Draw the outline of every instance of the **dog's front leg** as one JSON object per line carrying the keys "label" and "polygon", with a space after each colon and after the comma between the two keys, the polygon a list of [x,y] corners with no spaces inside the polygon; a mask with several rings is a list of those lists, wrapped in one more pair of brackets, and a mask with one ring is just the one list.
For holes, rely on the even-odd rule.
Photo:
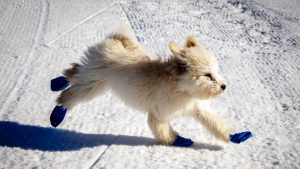
{"label": "dog's front leg", "polygon": [[219,118],[215,116],[207,110],[200,107],[201,106],[195,105],[195,107],[192,113],[196,120],[200,122],[204,127],[218,139],[222,140],[226,142],[229,142],[229,137],[230,131],[226,124]]}
{"label": "dog's front leg", "polygon": [[148,115],[148,122],[149,126],[151,129],[154,135],[158,140],[161,144],[168,145],[172,144],[175,139],[175,138],[177,134],[172,128],[169,122],[158,118],[156,115],[151,112],[149,112]]}

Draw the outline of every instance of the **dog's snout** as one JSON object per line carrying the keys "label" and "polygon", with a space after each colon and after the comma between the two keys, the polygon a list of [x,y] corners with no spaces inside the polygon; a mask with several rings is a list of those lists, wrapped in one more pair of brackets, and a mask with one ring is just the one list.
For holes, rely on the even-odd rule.
{"label": "dog's snout", "polygon": [[224,84],[222,84],[221,87],[222,90],[225,90],[226,89],[226,85]]}

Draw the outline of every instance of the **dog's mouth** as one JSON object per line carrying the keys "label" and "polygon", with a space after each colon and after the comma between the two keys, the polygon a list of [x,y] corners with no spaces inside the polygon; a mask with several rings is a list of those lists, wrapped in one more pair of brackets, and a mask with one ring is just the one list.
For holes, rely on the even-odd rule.
{"label": "dog's mouth", "polygon": [[216,98],[220,96],[224,91],[219,91],[221,92],[210,92],[206,94],[203,95],[203,93],[197,96],[198,98],[200,95],[200,99],[205,99],[203,100],[209,99]]}
{"label": "dog's mouth", "polygon": [[214,98],[220,96],[223,92],[224,94],[224,90],[216,90],[218,91],[214,91],[210,93],[211,97]]}

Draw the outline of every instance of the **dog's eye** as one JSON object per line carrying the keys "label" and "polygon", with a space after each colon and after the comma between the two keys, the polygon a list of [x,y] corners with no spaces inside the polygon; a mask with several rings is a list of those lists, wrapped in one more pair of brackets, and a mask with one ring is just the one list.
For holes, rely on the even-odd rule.
{"label": "dog's eye", "polygon": [[204,74],[204,76],[205,76],[212,80],[212,74],[208,73]]}

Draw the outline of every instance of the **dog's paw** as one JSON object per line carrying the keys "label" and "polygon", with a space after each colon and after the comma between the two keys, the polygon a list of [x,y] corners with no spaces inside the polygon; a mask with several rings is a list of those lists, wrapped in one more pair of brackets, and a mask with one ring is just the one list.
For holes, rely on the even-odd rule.
{"label": "dog's paw", "polygon": [[65,89],[69,86],[69,83],[67,79],[65,78],[67,77],[61,76],[59,77],[58,77],[54,79],[51,80],[51,85],[50,87],[52,91],[61,91]]}
{"label": "dog's paw", "polygon": [[57,127],[63,120],[66,114],[67,110],[67,109],[62,106],[56,106],[53,110],[50,117],[50,122],[53,127]]}
{"label": "dog's paw", "polygon": [[234,143],[238,144],[245,141],[251,137],[253,136],[251,132],[250,131],[246,131],[246,132],[237,133],[233,135],[229,135],[229,138],[232,143]]}
{"label": "dog's paw", "polygon": [[182,137],[178,135],[177,135],[173,143],[172,144],[173,146],[182,147],[190,147],[193,143],[194,142],[190,139]]}

